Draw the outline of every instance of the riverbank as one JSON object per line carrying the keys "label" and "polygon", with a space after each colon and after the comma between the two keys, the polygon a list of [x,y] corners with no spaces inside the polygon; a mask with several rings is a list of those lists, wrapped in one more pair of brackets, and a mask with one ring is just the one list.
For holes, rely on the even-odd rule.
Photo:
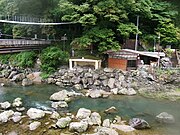
{"label": "riverbank", "polygon": [[[74,89],[71,93],[67,93],[62,90],[49,94],[51,106],[53,110],[49,111],[45,110],[44,106],[39,105],[39,109],[46,114],[41,118],[34,119],[30,118],[27,113],[30,108],[26,108],[22,113],[17,115],[15,112],[18,111],[16,107],[6,107],[10,104],[8,104],[5,99],[1,104],[1,115],[8,110],[12,110],[10,115],[7,117],[7,122],[3,123],[4,118],[1,119],[1,129],[3,134],[7,134],[12,131],[18,134],[33,134],[35,130],[37,134],[44,134],[58,134],[63,132],[63,134],[75,134],[73,133],[82,134],[75,130],[71,130],[69,126],[71,122],[80,122],[75,124],[75,126],[80,125],[84,125],[84,120],[78,120],[77,117],[78,109],[77,112],[72,112],[68,110],[66,113],[62,113],[63,108],[67,108],[70,101],[71,104],[71,96],[75,97],[80,96],[90,98],[93,100],[98,99],[104,99],[108,101],[113,95],[118,96],[122,95],[129,96],[141,94],[149,98],[154,97],[149,94],[155,95],[159,98],[157,93],[169,93],[169,97],[170,97],[174,100],[173,96],[179,97],[178,93],[179,85],[179,71],[167,72],[169,74],[156,74],[150,70],[147,66],[142,67],[135,71],[124,72],[124,71],[113,69],[109,69],[107,68],[98,70],[94,70],[87,68],[82,68],[78,67],[71,70],[65,68],[61,68],[47,79],[42,79],[39,72],[35,72],[31,69],[17,69],[4,64],[1,68],[2,78],[6,81],[1,82],[1,88],[12,87],[18,83],[19,85],[23,85],[23,87],[30,86],[39,83],[41,84],[44,83],[52,85],[56,85],[60,88],[67,88]],[[124,135],[129,134],[143,134],[147,135],[158,134],[158,132],[152,130],[142,131],[137,130],[132,128],[128,123],[121,119],[119,119],[121,123],[116,123],[117,121],[113,123],[116,117],[113,118],[108,125],[115,124],[119,124],[114,126],[103,126],[103,121],[106,119],[102,119],[103,115],[98,112],[90,110],[89,118],[92,112],[96,114],[100,117],[102,123],[91,125],[93,123],[86,123],[87,128],[84,129],[83,133],[88,134],[92,133],[97,134],[100,132],[105,132],[122,133],[122,129],[119,129],[119,125],[123,125],[128,129],[133,131],[129,133],[123,132]],[[59,128],[56,123],[66,117],[70,117],[71,121],[67,123],[69,123],[66,128]],[[54,119],[50,118],[53,113],[59,109],[60,108],[62,109],[57,113],[62,115]],[[27,90],[26,97],[27,98],[31,97],[34,94],[28,91]],[[30,130],[31,124],[37,126],[38,129]],[[21,118],[17,123],[12,120],[15,115],[16,119]],[[17,132],[15,129],[15,125],[20,128]],[[39,98],[43,95],[42,91],[41,95],[34,96]],[[175,92],[176,95],[171,96]],[[87,108],[93,104],[86,106]],[[2,103],[4,107],[2,109]],[[115,111],[119,109],[115,108]],[[102,128],[97,128],[100,126]],[[85,121],[87,122],[87,118]]]}
{"label": "riverbank", "polygon": [[83,88],[86,92],[86,94],[92,98],[106,97],[112,94],[117,95],[133,95],[140,94],[146,97],[153,98],[164,98],[174,100],[179,99],[180,79],[180,69],[172,70],[156,70],[151,67],[147,65],[141,66],[137,70],[129,71],[122,71],[122,70],[106,68],[102,69],[94,70],[88,67],[77,67],[70,71],[67,67],[62,67],[57,70],[54,74],[51,74],[47,79],[43,79],[40,71],[36,69],[34,70],[29,68],[25,69],[4,64],[0,64],[0,78],[6,80],[1,82],[1,86],[10,84],[14,83],[18,83],[23,86],[28,86],[36,84],[40,84],[44,83],[49,84],[54,84],[60,87],[71,87],[77,90],[82,90]]}

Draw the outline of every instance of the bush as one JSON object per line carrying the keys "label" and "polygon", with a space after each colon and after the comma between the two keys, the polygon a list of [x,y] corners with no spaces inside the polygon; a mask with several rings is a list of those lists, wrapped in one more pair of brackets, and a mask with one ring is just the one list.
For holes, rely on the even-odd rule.
{"label": "bush", "polygon": [[68,53],[61,50],[59,49],[61,48],[55,47],[49,47],[45,49],[44,49],[41,54],[40,56],[41,62],[41,67],[42,71],[46,72],[47,73],[51,73],[55,71],[59,66],[64,64],[68,61],[69,57],[69,54]]}
{"label": "bush", "polygon": [[0,62],[4,64],[9,64],[9,58],[12,56],[9,54],[1,54],[0,57]]}
{"label": "bush", "polygon": [[4,64],[11,64],[15,66],[18,66],[26,68],[27,67],[33,67],[35,63],[35,60],[37,56],[35,52],[20,52],[22,53],[12,54],[6,54],[0,55],[0,62]]}
{"label": "bush", "polygon": [[[15,62],[13,63],[18,66],[26,68],[24,67],[33,67],[35,63],[36,58],[37,56],[35,52],[22,52],[18,54],[17,54],[14,59],[15,60],[11,60]],[[9,58],[12,59],[12,58],[13,57]]]}

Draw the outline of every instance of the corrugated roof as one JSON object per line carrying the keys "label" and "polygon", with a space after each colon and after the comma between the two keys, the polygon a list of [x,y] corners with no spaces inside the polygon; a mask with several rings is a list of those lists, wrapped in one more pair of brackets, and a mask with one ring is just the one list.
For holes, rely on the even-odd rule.
{"label": "corrugated roof", "polygon": [[157,58],[164,57],[165,55],[165,53],[161,52],[151,52],[143,51],[139,51],[128,49],[121,49],[123,50],[115,51],[111,51],[113,50],[107,51],[105,52],[108,54],[110,54],[114,56],[117,55],[120,57],[126,58],[133,57],[137,57],[135,56],[140,55],[147,56]]}

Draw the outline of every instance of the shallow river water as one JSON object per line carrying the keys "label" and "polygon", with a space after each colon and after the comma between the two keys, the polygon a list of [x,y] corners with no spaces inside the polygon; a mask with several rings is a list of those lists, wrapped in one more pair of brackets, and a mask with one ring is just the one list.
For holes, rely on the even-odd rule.
{"label": "shallow river water", "polygon": [[[100,113],[103,118],[108,118],[112,119],[113,118],[117,115],[121,116],[123,120],[128,120],[131,118],[137,117],[145,119],[151,126],[151,131],[156,131],[160,135],[180,135],[180,101],[158,100],[153,99],[149,99],[139,96],[111,96],[111,97],[103,99],[104,98],[94,99],[93,99],[85,97],[76,98],[67,105],[69,105],[68,110],[73,113],[77,112],[78,109],[82,107],[96,111]],[[0,88],[0,102],[2,102],[7,101],[12,102],[15,98],[20,97],[23,99],[24,106],[27,108],[34,107],[44,109],[46,110],[51,109],[51,102],[49,99],[50,95],[62,89],[56,86],[52,85],[36,85],[27,87],[23,87],[18,85],[11,85],[13,86],[1,87]],[[176,121],[175,124],[167,125],[163,125],[155,121],[155,116],[162,112],[167,112],[173,115],[174,116]],[[104,110],[110,107],[114,105],[117,109],[117,113],[116,113],[112,115],[108,115],[104,113]]]}

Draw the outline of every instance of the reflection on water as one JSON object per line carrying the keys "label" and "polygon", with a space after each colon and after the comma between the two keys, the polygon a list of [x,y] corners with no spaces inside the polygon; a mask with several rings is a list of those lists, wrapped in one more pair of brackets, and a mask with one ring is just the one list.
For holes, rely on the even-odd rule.
{"label": "reflection on water", "polygon": [[[149,122],[152,127],[151,131],[152,130],[163,130],[161,131],[166,133],[164,134],[171,135],[180,135],[180,101],[174,102],[166,100],[159,100],[149,99],[138,96],[113,96],[107,99],[99,98],[101,99],[92,99],[84,97],[78,98],[69,103],[69,108],[70,112],[77,112],[78,109],[82,107],[92,109],[90,110],[100,112],[103,118],[108,118],[112,119],[116,115],[122,116],[122,118],[127,120],[131,118],[136,117],[142,118]],[[24,87],[16,85],[17,86],[1,87],[0,88],[0,102],[8,101],[12,102],[15,98],[19,97],[23,99],[24,105],[26,108],[33,107],[40,108],[46,110],[51,110],[51,101],[49,101],[49,99],[50,95],[62,89],[56,86],[52,85],[39,85],[27,87]],[[162,125],[156,122],[155,120],[155,116],[162,112],[167,112],[171,114],[175,117],[176,123],[171,125]],[[117,113],[111,115],[104,114],[104,110],[110,107],[114,105],[117,109]]]}

